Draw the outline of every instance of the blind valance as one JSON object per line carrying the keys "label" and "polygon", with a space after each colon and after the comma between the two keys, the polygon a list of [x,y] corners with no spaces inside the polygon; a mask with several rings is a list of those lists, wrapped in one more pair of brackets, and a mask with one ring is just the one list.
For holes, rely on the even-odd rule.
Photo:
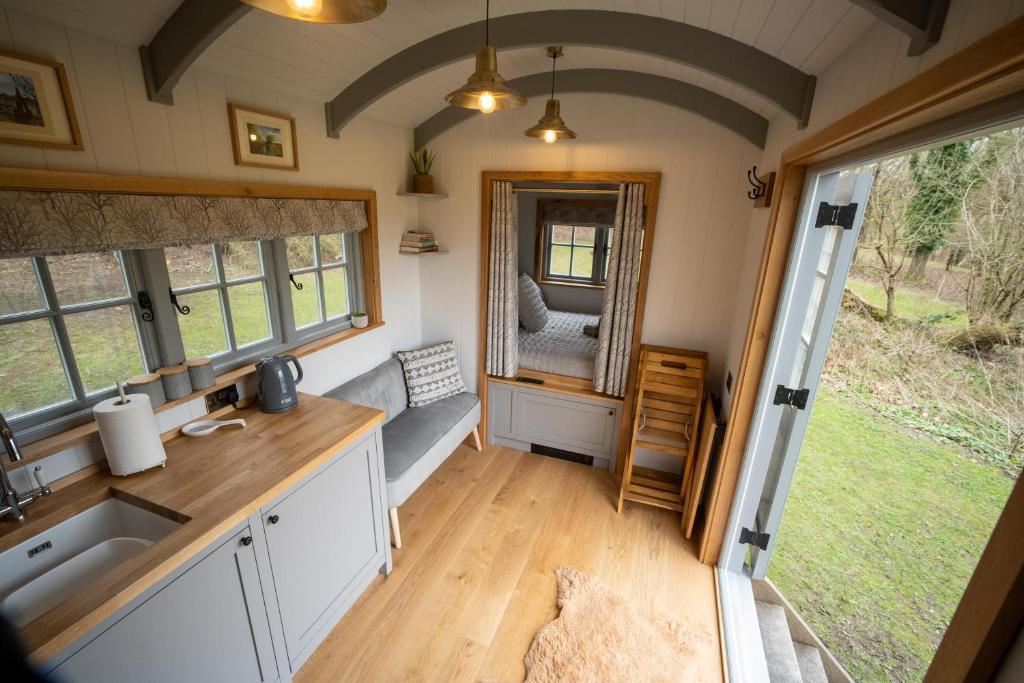
{"label": "blind valance", "polygon": [[550,203],[543,206],[543,223],[561,223],[573,225],[588,225],[611,226],[615,223],[616,207],[614,202],[607,206],[603,205],[566,203]]}
{"label": "blind valance", "polygon": [[5,258],[175,246],[240,240],[269,239],[317,233],[355,232],[369,227],[365,202],[355,200],[233,197],[182,195],[159,195],[77,192],[0,190],[0,257]]}

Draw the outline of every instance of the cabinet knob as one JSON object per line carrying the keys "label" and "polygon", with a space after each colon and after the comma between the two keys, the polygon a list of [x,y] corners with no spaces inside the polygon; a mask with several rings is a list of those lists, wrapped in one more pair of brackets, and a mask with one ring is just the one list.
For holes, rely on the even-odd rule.
{"label": "cabinet knob", "polygon": [[252,544],[253,540],[254,539],[250,536],[246,536],[241,539],[241,544],[244,546],[248,546]]}
{"label": "cabinet knob", "polygon": [[609,416],[614,416],[614,410],[609,410],[608,413]]}
{"label": "cabinet knob", "polygon": [[267,520],[269,524],[277,524],[280,520],[279,516],[275,514],[276,515],[273,515],[269,516]]}

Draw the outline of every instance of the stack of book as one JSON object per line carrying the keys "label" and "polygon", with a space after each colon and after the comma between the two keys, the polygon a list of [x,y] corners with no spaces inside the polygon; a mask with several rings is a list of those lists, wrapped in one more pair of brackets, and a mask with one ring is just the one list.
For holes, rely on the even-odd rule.
{"label": "stack of book", "polygon": [[405,253],[420,253],[437,251],[438,247],[431,232],[415,231],[406,231],[403,237],[400,247],[400,252]]}

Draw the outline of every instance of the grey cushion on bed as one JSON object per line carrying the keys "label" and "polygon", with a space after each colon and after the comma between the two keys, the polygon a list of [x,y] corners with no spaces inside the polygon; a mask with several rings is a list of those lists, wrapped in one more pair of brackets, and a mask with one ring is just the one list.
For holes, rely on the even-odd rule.
{"label": "grey cushion on bed", "polygon": [[525,329],[531,332],[538,332],[546,325],[548,314],[548,310],[544,302],[542,293],[536,282],[526,274],[520,273],[518,283],[519,320]]}

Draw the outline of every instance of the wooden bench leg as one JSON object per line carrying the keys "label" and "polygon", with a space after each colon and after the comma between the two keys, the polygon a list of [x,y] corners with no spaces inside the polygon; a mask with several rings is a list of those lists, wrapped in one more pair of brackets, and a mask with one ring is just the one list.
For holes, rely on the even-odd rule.
{"label": "wooden bench leg", "polygon": [[389,518],[392,542],[393,546],[398,549],[402,548],[397,506],[389,509]]}
{"label": "wooden bench leg", "polygon": [[478,426],[473,428],[472,433],[476,450],[479,452],[483,450],[480,438]]}

